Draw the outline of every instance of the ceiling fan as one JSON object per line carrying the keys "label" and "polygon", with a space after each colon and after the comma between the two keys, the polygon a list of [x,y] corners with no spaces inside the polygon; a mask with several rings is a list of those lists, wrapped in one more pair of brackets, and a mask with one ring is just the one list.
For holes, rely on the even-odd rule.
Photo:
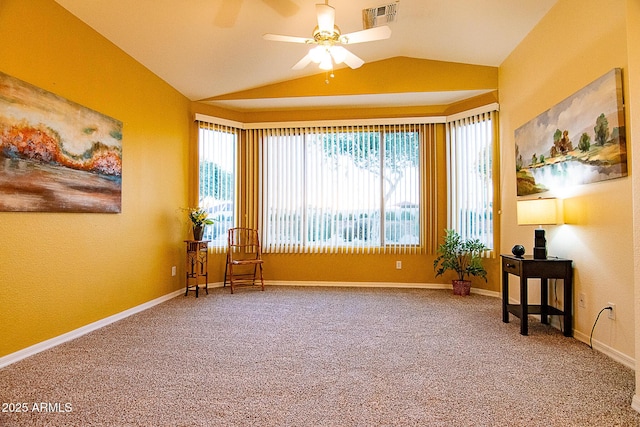
{"label": "ceiling fan", "polygon": [[304,68],[312,62],[318,63],[320,68],[328,71],[333,69],[333,64],[344,63],[353,69],[358,68],[364,64],[363,60],[342,46],[390,38],[391,30],[388,26],[381,26],[341,35],[340,29],[335,24],[335,9],[328,4],[328,0],[325,0],[325,4],[316,4],[317,24],[313,32],[312,38],[308,38],[273,34],[263,34],[265,40],[308,44],[315,45],[301,60],[292,67],[296,70]]}

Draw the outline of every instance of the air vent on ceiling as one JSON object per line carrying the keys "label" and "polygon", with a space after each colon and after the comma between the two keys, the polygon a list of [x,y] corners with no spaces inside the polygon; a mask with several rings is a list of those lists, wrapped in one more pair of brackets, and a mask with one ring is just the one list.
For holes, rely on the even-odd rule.
{"label": "air vent on ceiling", "polygon": [[363,9],[363,28],[367,29],[387,24],[396,20],[398,2],[368,9]]}

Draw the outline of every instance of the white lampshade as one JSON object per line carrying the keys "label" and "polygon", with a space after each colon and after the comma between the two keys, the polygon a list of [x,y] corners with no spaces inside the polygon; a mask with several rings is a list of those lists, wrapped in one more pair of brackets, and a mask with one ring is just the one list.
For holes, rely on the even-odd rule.
{"label": "white lampshade", "polygon": [[325,56],[326,58],[326,49],[322,46],[318,45],[310,49],[309,54],[309,56],[313,62],[318,64],[322,61]]}
{"label": "white lampshade", "polygon": [[559,214],[558,199],[554,198],[536,199],[521,200],[517,201],[517,219],[518,225],[542,225],[559,224]]}
{"label": "white lampshade", "polygon": [[333,69],[333,64],[331,56],[327,51],[325,56],[322,59],[319,65],[319,68],[323,70],[328,70],[326,71]]}

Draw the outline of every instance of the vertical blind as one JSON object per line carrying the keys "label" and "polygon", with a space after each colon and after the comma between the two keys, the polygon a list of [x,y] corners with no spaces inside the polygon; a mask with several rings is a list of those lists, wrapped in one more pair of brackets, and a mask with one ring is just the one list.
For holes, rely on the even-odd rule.
{"label": "vertical blind", "polygon": [[495,110],[446,123],[446,144],[448,199],[448,228],[455,229],[464,239],[478,239],[490,248],[494,248],[493,205],[493,162]]}
{"label": "vertical blind", "polygon": [[252,178],[247,189],[247,202],[258,214],[253,223],[261,230],[264,252],[304,253],[410,253],[431,251],[435,248],[436,204],[435,141],[435,125],[366,125],[362,126],[337,126],[261,129],[247,130],[245,145],[247,154],[244,162],[251,162],[250,171],[259,168],[259,176]]}
{"label": "vertical blind", "polygon": [[236,199],[238,181],[237,176],[238,157],[237,152],[240,132],[237,128],[202,121],[198,121],[198,149],[199,171],[198,194],[198,206],[204,209],[215,222],[205,228],[204,240],[210,240],[215,252],[222,252],[226,246],[227,230],[235,225],[237,212]]}

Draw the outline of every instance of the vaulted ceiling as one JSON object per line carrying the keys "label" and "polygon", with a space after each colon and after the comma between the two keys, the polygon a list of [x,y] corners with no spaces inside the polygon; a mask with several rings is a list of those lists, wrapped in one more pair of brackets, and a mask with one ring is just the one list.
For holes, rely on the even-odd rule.
{"label": "vaulted ceiling", "polygon": [[[266,32],[311,38],[316,22],[315,4],[324,0],[58,0],[56,1],[191,100],[240,111],[253,111],[262,109],[321,108],[365,105],[378,106],[444,105],[494,90],[494,84],[483,83],[483,76],[471,84],[447,84],[440,86],[427,83],[433,68],[460,69],[464,75],[483,73],[499,65],[558,0],[356,0],[332,0],[328,3],[335,8],[337,25],[344,34],[363,29],[362,10],[395,2],[397,9],[396,20],[388,24],[392,31],[390,39],[348,46],[350,50],[366,62],[356,70],[336,68],[334,78],[330,78],[313,63],[301,70],[291,69],[309,50],[307,45],[267,41],[262,37]],[[464,64],[480,66],[469,70]],[[417,72],[424,78],[415,79]]]}

